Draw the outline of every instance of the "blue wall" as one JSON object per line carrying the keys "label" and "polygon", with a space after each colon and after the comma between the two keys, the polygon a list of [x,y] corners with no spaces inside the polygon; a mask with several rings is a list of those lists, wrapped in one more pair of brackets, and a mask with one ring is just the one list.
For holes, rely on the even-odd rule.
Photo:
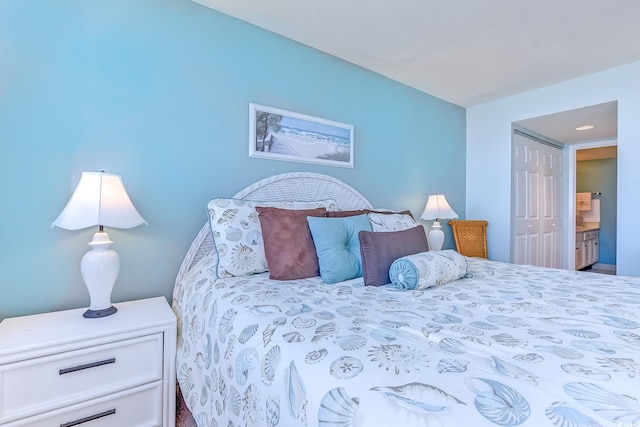
{"label": "blue wall", "polygon": [[[215,196],[229,196],[258,179],[277,173],[303,170],[333,175],[358,189],[378,207],[409,209],[419,216],[429,193],[442,192],[460,216],[465,217],[465,110],[328,55],[185,0],[12,0],[0,2],[0,198],[2,205],[0,228],[0,317],[87,306],[89,298],[79,273],[79,263],[95,230],[69,231],[49,227],[66,203],[82,171],[104,170],[120,174],[134,203],[150,225],[128,230],[108,230],[121,257],[121,272],[112,297],[116,301],[171,294],[175,275],[192,239],[206,220],[205,203]],[[248,104],[253,102],[355,125],[355,169],[248,158]],[[446,246],[453,245],[449,227]]]}
{"label": "blue wall", "polygon": [[599,236],[599,263],[614,265],[616,264],[616,242],[617,220],[617,159],[614,158],[610,159],[606,159],[582,161],[576,162],[576,192],[597,192],[602,193],[600,197],[601,210],[600,214],[601,218]]}

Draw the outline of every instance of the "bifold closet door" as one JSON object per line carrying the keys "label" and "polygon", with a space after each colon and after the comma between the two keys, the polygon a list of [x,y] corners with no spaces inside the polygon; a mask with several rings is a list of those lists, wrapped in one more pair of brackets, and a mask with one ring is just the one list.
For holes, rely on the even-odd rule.
{"label": "bifold closet door", "polygon": [[525,264],[548,267],[560,268],[562,263],[562,151],[558,148],[539,142],[520,133],[514,133],[512,149],[512,226],[511,261],[517,264]]}

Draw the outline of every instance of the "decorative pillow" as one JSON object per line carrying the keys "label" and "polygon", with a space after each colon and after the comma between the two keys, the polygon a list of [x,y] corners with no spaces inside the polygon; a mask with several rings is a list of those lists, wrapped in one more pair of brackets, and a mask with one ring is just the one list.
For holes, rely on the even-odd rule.
{"label": "decorative pillow", "polygon": [[321,208],[302,210],[290,210],[271,207],[255,207],[258,214],[263,236],[265,254],[271,279],[280,280],[291,280],[311,277],[319,275],[318,259],[307,220],[307,216],[318,217],[324,217],[327,212],[325,208]]}
{"label": "decorative pillow", "polygon": [[422,290],[434,286],[440,285],[464,277],[467,271],[467,261],[465,257],[453,250],[436,251],[424,252],[400,258],[393,262],[390,268],[389,275],[393,284],[400,290]]}
{"label": "decorative pillow", "polygon": [[352,216],[371,213],[388,214],[404,214],[409,215],[413,217],[411,212],[407,210],[402,212],[390,211],[378,210],[363,209],[359,210],[335,211],[326,212],[328,217],[343,217]]}
{"label": "decorative pillow", "polygon": [[368,209],[363,209],[359,210],[352,210],[342,211],[338,210],[338,211],[327,212],[327,217],[331,217],[340,218],[367,214],[371,211]]}
{"label": "decorative pillow", "polygon": [[425,232],[423,226],[418,226],[406,230],[386,232],[360,231],[359,236],[364,282],[365,285],[372,286],[380,286],[391,282],[389,275],[389,271],[390,267],[394,261],[401,257],[427,251],[428,245]]}
{"label": "decorative pillow", "polygon": [[248,275],[268,271],[268,266],[263,245],[263,239],[256,206],[276,207],[286,209],[312,209],[322,207],[328,209],[337,209],[337,204],[334,200],[310,201],[249,201],[240,199],[216,198],[208,203],[209,221],[212,233],[214,245],[218,255],[217,276],[219,278]]}
{"label": "decorative pillow", "polygon": [[376,232],[382,232],[406,230],[406,229],[415,227],[419,225],[410,214],[399,213],[385,214],[372,212],[368,214],[368,216],[372,226],[372,230]]}
{"label": "decorative pillow", "polygon": [[341,218],[325,218],[307,217],[309,227],[312,235],[318,258],[320,274],[324,283],[334,283],[362,276],[362,270],[360,248],[358,233],[362,230],[371,231],[371,226],[367,215],[358,215]]}

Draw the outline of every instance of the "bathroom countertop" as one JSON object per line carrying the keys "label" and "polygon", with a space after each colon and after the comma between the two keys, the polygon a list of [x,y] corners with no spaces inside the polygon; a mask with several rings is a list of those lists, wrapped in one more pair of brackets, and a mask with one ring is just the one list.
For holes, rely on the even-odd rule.
{"label": "bathroom countertop", "polygon": [[601,224],[597,223],[584,223],[584,224],[580,226],[576,226],[576,232],[581,232],[599,230]]}

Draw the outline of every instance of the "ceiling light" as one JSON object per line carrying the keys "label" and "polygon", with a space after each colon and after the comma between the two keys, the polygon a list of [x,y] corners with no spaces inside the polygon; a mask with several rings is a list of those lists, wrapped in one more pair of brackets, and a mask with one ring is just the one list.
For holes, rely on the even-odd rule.
{"label": "ceiling light", "polygon": [[587,130],[591,129],[595,127],[594,125],[583,125],[576,127],[577,132],[578,131]]}

